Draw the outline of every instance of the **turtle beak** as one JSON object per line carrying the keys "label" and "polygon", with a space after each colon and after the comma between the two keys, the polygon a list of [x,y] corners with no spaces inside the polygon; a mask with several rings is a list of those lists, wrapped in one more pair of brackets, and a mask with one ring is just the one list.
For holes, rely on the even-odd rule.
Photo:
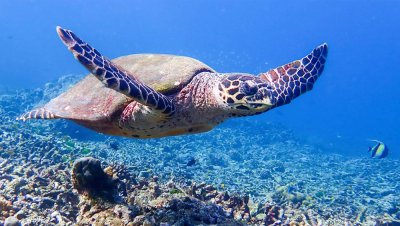
{"label": "turtle beak", "polygon": [[248,104],[251,108],[252,109],[253,109],[258,112],[263,112],[271,108],[272,106],[271,104],[261,103],[248,103]]}

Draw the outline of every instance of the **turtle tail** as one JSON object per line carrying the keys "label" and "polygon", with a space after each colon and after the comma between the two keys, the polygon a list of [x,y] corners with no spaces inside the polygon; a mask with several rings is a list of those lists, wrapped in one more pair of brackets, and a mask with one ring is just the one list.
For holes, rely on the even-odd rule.
{"label": "turtle tail", "polygon": [[53,119],[60,118],[51,112],[43,108],[39,108],[25,113],[19,117],[16,118],[16,120],[20,120],[25,121],[31,119]]}
{"label": "turtle tail", "polygon": [[311,53],[299,60],[297,60],[287,64],[268,71],[268,72],[259,74],[261,79],[269,83],[272,88],[271,93],[274,100],[271,102],[276,103],[275,107],[290,103],[295,98],[312,89],[315,82],[319,77],[323,71],[328,51],[328,45],[325,43],[314,49]]}

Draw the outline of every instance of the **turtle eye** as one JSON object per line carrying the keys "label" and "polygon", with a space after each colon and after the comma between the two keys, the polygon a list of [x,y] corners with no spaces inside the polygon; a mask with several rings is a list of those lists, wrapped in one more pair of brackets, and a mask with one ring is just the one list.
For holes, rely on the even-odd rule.
{"label": "turtle eye", "polygon": [[249,96],[253,95],[257,93],[258,89],[257,85],[252,82],[243,82],[242,89],[242,90],[244,94]]}

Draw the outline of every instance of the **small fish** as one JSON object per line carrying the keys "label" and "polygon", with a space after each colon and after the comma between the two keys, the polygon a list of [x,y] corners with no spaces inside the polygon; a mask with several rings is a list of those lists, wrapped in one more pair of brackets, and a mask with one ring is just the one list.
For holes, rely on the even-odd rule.
{"label": "small fish", "polygon": [[377,142],[377,144],[371,148],[372,147],[369,147],[368,152],[371,152],[371,158],[377,158],[381,159],[387,157],[388,155],[389,150],[387,146],[382,142],[377,140],[370,140],[376,142]]}
{"label": "small fish", "polygon": [[187,163],[187,166],[192,166],[196,163],[196,159],[193,157],[191,157]]}

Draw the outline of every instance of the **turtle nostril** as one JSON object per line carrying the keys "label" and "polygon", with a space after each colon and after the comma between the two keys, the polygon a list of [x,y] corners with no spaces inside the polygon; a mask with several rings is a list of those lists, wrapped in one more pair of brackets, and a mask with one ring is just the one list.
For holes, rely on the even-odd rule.
{"label": "turtle nostril", "polygon": [[258,87],[254,84],[249,84],[248,82],[244,82],[242,86],[243,93],[247,95],[253,95],[258,92]]}

